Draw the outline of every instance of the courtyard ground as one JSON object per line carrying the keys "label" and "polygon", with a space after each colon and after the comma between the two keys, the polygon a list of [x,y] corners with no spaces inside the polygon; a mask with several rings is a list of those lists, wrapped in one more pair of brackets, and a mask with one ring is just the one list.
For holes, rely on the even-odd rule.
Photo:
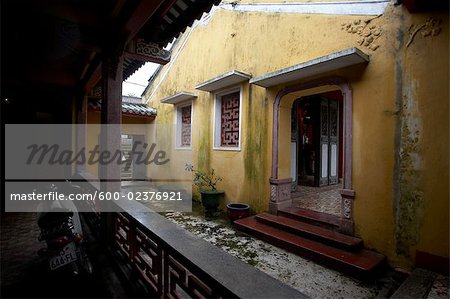
{"label": "courtyard ground", "polygon": [[[288,285],[313,298],[389,298],[404,280],[407,274],[391,270],[386,272],[383,276],[368,280],[362,281],[322,266],[248,235],[235,230],[228,220],[222,217],[211,221],[206,221],[199,211],[191,213],[169,212],[164,214],[165,217],[181,226],[187,230],[220,248]],[[438,276],[428,297],[435,299],[448,298],[448,277]]]}

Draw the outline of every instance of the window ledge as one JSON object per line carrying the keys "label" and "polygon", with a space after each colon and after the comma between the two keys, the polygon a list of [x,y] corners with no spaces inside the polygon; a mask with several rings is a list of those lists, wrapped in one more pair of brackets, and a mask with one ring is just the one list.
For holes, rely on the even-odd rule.
{"label": "window ledge", "polygon": [[217,90],[237,84],[242,82],[247,81],[253,77],[248,74],[238,71],[235,70],[211,79],[200,84],[195,87],[196,89],[209,92],[217,91]]}
{"label": "window ledge", "polygon": [[197,98],[197,95],[193,93],[187,92],[181,92],[176,94],[165,98],[160,101],[161,103],[166,104],[171,104],[175,105],[183,102]]}
{"label": "window ledge", "polygon": [[213,147],[213,150],[220,151],[241,151],[241,148],[239,147],[215,147],[217,146]]}
{"label": "window ledge", "polygon": [[320,74],[363,63],[369,63],[369,56],[357,48],[353,47],[348,49],[333,53],[286,68],[260,76],[254,78],[250,80],[250,83],[267,88],[280,84],[286,83],[305,78]]}

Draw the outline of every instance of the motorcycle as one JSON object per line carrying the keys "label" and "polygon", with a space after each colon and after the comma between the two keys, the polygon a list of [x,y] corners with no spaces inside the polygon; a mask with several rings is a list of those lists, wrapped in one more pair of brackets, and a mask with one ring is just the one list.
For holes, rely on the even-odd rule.
{"label": "motorcycle", "polygon": [[[83,271],[88,274],[92,274],[92,265],[86,253],[85,246],[85,238],[83,234],[80,217],[74,204],[70,201],[61,202],[52,202],[50,203],[44,202],[38,206],[38,224],[40,231],[39,241],[45,242],[46,246],[38,251],[38,255],[47,258],[49,266],[52,271],[62,268],[69,269],[73,275],[78,275]],[[48,189],[55,192],[58,190],[57,186],[52,184]],[[66,182],[69,188],[74,189],[75,187]]]}

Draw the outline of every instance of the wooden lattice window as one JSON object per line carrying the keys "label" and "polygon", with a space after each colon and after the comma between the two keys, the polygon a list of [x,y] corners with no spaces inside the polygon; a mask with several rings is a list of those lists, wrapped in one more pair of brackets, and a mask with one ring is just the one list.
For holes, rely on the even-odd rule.
{"label": "wooden lattice window", "polygon": [[190,149],[191,145],[192,127],[192,103],[186,104],[178,105],[176,109],[177,112],[176,117],[176,148],[183,149]]}
{"label": "wooden lattice window", "polygon": [[183,147],[189,147],[191,144],[191,113],[192,107],[193,106],[189,105],[181,108],[181,144],[179,144]]}
{"label": "wooden lattice window", "polygon": [[239,147],[239,133],[240,105],[240,92],[234,92],[221,97],[221,124],[220,145],[226,147]]}

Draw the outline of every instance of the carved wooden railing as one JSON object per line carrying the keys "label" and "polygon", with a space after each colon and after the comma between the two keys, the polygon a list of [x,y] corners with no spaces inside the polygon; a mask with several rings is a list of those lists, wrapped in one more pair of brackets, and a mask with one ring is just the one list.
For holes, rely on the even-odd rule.
{"label": "carved wooden railing", "polygon": [[[215,246],[193,235],[174,223],[160,215],[142,206],[142,210],[147,212],[92,213],[87,217],[94,219],[93,223],[99,228],[97,232],[106,243],[107,248],[111,251],[109,255],[119,267],[120,271],[127,270],[126,277],[131,285],[136,278],[145,289],[150,297],[171,298],[308,298],[305,295],[234,257]],[[90,188],[98,189],[98,184],[91,184]]]}
{"label": "carved wooden railing", "polygon": [[139,275],[143,282],[155,293],[161,297],[176,298],[184,298],[188,297],[197,298],[223,298],[238,297],[231,292],[190,262],[178,252],[163,242],[162,239],[156,236],[147,228],[141,225],[128,214],[124,213],[115,213],[115,231],[114,240],[121,255],[132,267]]}
{"label": "carved wooden railing", "polygon": [[162,298],[296,298],[306,298],[306,296],[232,256],[224,251],[196,237],[157,213],[114,213],[114,239],[115,247],[121,258],[131,267],[138,278],[155,294]]}

